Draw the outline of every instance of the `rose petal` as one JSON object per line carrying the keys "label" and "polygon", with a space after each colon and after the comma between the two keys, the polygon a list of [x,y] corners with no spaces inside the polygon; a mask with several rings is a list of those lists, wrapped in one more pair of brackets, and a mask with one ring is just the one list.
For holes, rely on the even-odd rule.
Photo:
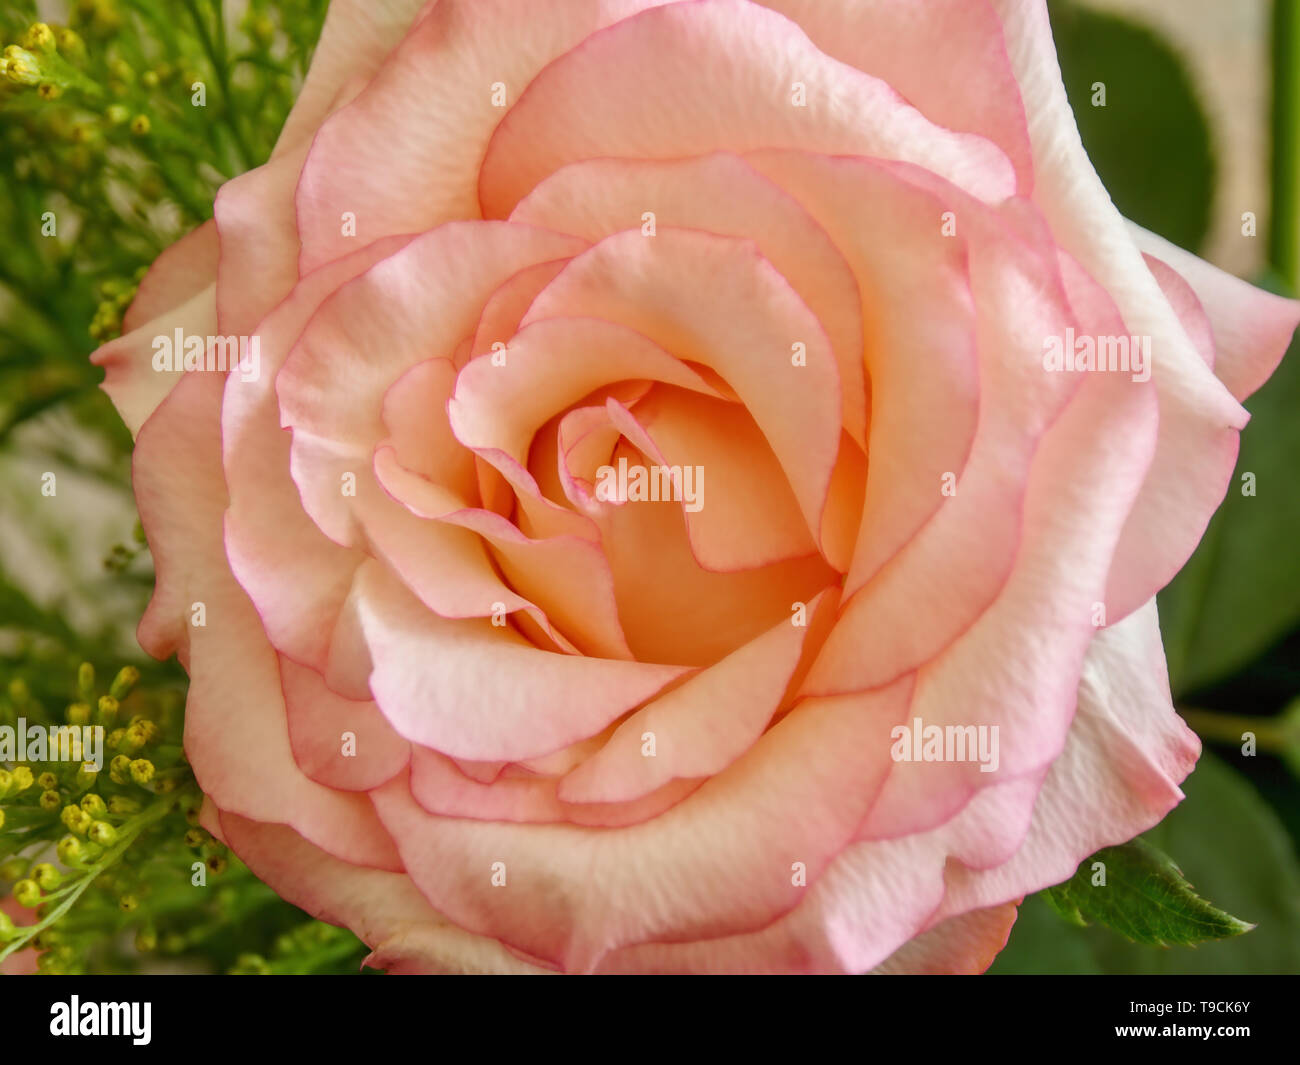
{"label": "rose petal", "polygon": [[369,685],[383,713],[405,738],[452,756],[473,759],[521,759],[544,754],[596,732],[685,672],[682,667],[576,657],[538,650],[517,635],[486,620],[447,621],[429,613],[391,577],[370,562],[363,565],[359,578],[360,621],[375,664]]}
{"label": "rose petal", "polygon": [[[745,0],[697,0],[650,9],[594,34],[538,74],[494,132],[480,171],[479,196],[484,218],[507,218],[518,202],[545,177],[566,164],[595,157],[677,158],[724,150],[741,152],[771,147],[798,148],[824,153],[870,155],[916,162],[991,201],[1012,194],[1015,180],[1009,161],[998,147],[976,135],[952,132],[933,125],[881,81],[821,53],[794,22]],[[581,101],[582,122],[571,121],[572,101]]]}
{"label": "rose petal", "polygon": [[1245,400],[1270,377],[1289,345],[1300,318],[1300,302],[1269,293],[1233,276],[1151,232],[1129,222],[1129,232],[1144,253],[1166,264],[1192,288],[1212,328],[1216,356],[1212,366],[1214,372],[1237,400]]}

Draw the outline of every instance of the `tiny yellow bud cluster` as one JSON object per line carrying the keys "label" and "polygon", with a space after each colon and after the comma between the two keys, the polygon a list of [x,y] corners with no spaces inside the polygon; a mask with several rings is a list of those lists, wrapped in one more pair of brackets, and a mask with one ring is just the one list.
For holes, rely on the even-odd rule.
{"label": "tiny yellow bud cluster", "polygon": [[93,94],[100,92],[99,86],[84,75],[73,63],[81,63],[86,57],[84,43],[75,32],[61,28],[56,30],[47,24],[38,22],[29,27],[19,42],[6,47],[0,61],[0,79],[13,85],[28,87],[35,86],[42,97],[48,100],[56,99],[68,88],[78,88]]}
{"label": "tiny yellow bud cluster", "polygon": [[[113,783],[124,786],[131,782],[130,772],[131,760],[127,755],[117,755],[110,761],[110,777]],[[113,737],[117,737],[125,730],[119,730],[109,736],[109,747],[118,746]]]}
{"label": "tiny yellow bud cluster", "polygon": [[92,825],[88,834],[91,841],[104,847],[108,847],[117,841],[117,833],[113,826],[105,821],[95,821]]}
{"label": "tiny yellow bud cluster", "polygon": [[5,48],[0,64],[0,76],[17,85],[33,86],[41,83],[42,78],[40,66],[36,56],[29,51],[17,45],[11,45]]}
{"label": "tiny yellow bud cluster", "polygon": [[83,791],[92,786],[97,778],[99,771],[93,763],[85,762],[79,766],[75,779],[74,786],[78,791]]}
{"label": "tiny yellow bud cluster", "polygon": [[52,54],[56,49],[56,40],[54,32],[48,24],[38,22],[29,27],[21,40],[22,46],[27,49],[45,54]]}
{"label": "tiny yellow bud cluster", "polygon": [[95,818],[100,818],[108,813],[108,808],[106,803],[100,795],[92,793],[87,795],[82,798],[80,805],[83,811]]}
{"label": "tiny yellow bud cluster", "polygon": [[[119,670],[110,687],[109,696],[115,700],[121,701],[128,695],[138,681],[140,676],[138,669],[132,666],[126,666]],[[132,295],[134,294],[134,288],[131,289]]]}
{"label": "tiny yellow bud cluster", "polygon": [[67,866],[74,867],[80,863],[82,856],[82,849],[80,841],[77,837],[70,835],[62,838],[56,847],[56,852],[61,863]]}
{"label": "tiny yellow bud cluster", "polygon": [[13,782],[10,794],[19,794],[31,787],[34,782],[34,775],[29,766],[19,765],[12,772]]}
{"label": "tiny yellow bud cluster", "polygon": [[32,879],[36,881],[40,888],[47,892],[57,889],[62,881],[62,874],[51,863],[40,863],[32,869]]}
{"label": "tiny yellow bud cluster", "polygon": [[79,806],[75,805],[68,805],[63,808],[61,815],[61,821],[68,830],[78,836],[85,836],[94,822],[93,816]]}
{"label": "tiny yellow bud cluster", "polygon": [[42,901],[42,893],[40,887],[36,881],[31,879],[22,879],[15,884],[12,891],[12,896],[19,905],[25,908],[34,908],[40,905]]}

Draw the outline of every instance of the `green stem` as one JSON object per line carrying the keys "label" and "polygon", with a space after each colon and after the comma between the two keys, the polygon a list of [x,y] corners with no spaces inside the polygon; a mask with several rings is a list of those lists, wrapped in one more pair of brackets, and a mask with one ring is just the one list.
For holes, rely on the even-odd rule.
{"label": "green stem", "polygon": [[1293,292],[1300,291],[1300,4],[1293,0],[1274,0],[1272,23],[1272,130],[1271,205],[1269,231],[1269,259],[1272,266]]}
{"label": "green stem", "polygon": [[186,7],[196,28],[196,32],[213,68],[222,96],[224,115],[241,158],[240,172],[253,164],[254,156],[241,130],[231,96],[229,72],[224,46],[224,16],[221,3],[217,3],[216,14],[222,47],[218,48],[197,5],[196,0],[185,0]]}

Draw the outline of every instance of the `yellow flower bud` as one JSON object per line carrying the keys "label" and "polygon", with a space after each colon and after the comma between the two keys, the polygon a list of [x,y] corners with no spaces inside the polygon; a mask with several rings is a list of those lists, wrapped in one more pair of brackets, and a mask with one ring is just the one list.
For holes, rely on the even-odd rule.
{"label": "yellow flower bud", "polygon": [[129,771],[131,779],[137,784],[141,786],[147,785],[155,776],[155,767],[152,762],[147,759],[136,759],[130,763]]}
{"label": "yellow flower bud", "polygon": [[32,869],[32,877],[44,891],[52,891],[58,888],[62,880],[62,875],[51,863],[40,863]]}
{"label": "yellow flower bud", "polygon": [[54,33],[58,49],[70,60],[77,61],[84,59],[86,55],[86,50],[84,42],[80,36],[74,31],[65,27],[55,27]]}
{"label": "yellow flower bud", "polygon": [[111,695],[106,695],[99,698],[97,706],[99,723],[106,727],[111,726],[116,720],[120,707],[119,699]]}
{"label": "yellow flower bud", "polygon": [[[120,785],[126,785],[131,779],[130,775],[131,761],[127,755],[118,755],[110,761],[110,776],[113,782]],[[112,745],[110,737],[110,745]]]}
{"label": "yellow flower bud", "polygon": [[151,124],[147,115],[142,114],[138,114],[131,120],[130,129],[133,134],[138,137],[144,137],[148,135],[151,128]]}
{"label": "yellow flower bud", "polygon": [[75,805],[64,806],[61,816],[62,823],[72,832],[79,836],[84,836],[93,822],[92,816],[80,807]]}
{"label": "yellow flower bud", "polygon": [[15,884],[12,893],[15,900],[22,906],[26,908],[34,908],[42,902],[42,894],[39,886],[34,880],[24,879]]}
{"label": "yellow flower bud", "polygon": [[19,765],[14,768],[12,772],[13,781],[12,788],[12,794],[19,794],[32,786],[34,782],[34,777],[31,769],[27,766],[23,765]]}
{"label": "yellow flower bud", "polygon": [[43,792],[38,801],[40,808],[48,812],[52,812],[58,809],[62,802],[61,794],[57,791],[52,790],[48,790]]}
{"label": "yellow flower bud", "polygon": [[69,835],[62,838],[56,847],[56,851],[59,859],[64,865],[75,866],[80,860],[82,853],[81,842],[74,836]]}
{"label": "yellow flower bud", "polygon": [[6,62],[3,75],[11,82],[24,85],[38,85],[42,79],[37,57],[30,52],[16,45],[6,47],[3,54]]}
{"label": "yellow flower bud", "polygon": [[37,778],[37,782],[43,790],[52,790],[58,788],[58,779],[52,772],[44,772]]}
{"label": "yellow flower bud", "polygon": [[84,796],[81,801],[80,806],[86,813],[93,817],[99,817],[108,812],[108,808],[103,798],[99,794],[92,793]]}
{"label": "yellow flower bud", "polygon": [[117,840],[117,834],[112,825],[104,821],[95,821],[89,831],[89,838],[94,842],[105,847],[111,846]]}
{"label": "yellow flower bud", "polygon": [[136,683],[140,678],[140,671],[133,666],[123,666],[117,672],[117,676],[113,676],[113,683],[109,685],[108,693],[117,700],[122,700],[130,694]]}
{"label": "yellow flower bud", "polygon": [[129,753],[135,753],[144,747],[147,742],[146,732],[134,725],[126,729],[121,740],[118,745],[119,749]]}
{"label": "yellow flower bud", "polygon": [[21,44],[29,50],[42,52],[48,54],[56,51],[56,41],[54,32],[48,24],[38,22],[30,26],[21,39]]}

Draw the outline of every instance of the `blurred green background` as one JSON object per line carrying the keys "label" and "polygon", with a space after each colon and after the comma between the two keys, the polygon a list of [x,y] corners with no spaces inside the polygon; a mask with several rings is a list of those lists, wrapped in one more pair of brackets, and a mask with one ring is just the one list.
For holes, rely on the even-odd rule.
{"label": "blurred green background", "polygon": [[[98,386],[102,374],[86,360],[99,341],[115,335],[142,269],[168,244],[209,215],[219,183],[266,158],[307,64],[325,7],[323,0],[255,0],[225,7],[217,0],[80,0],[48,4],[0,0],[2,43],[18,41],[36,17],[76,28],[93,93],[73,81],[46,97],[0,80],[0,218],[6,238],[0,268],[0,708],[12,714],[18,696],[56,707],[72,699],[78,663],[89,660],[106,676],[128,661],[142,669],[141,700],[165,716],[183,697],[185,677],[177,665],[143,658],[132,635],[152,583],[150,560],[136,539],[129,477],[130,437]],[[1191,562],[1160,599],[1175,702],[1206,741],[1206,754],[1185,787],[1188,798],[1149,838],[1177,861],[1201,895],[1259,928],[1245,936],[1192,949],[1134,946],[1107,929],[1070,927],[1037,898],[1030,898],[993,973],[1300,973],[1300,490],[1300,352],[1253,398],[1237,471],[1256,474],[1257,495],[1244,498],[1234,485]],[[1086,146],[1118,207],[1132,219],[1228,269],[1277,291],[1296,292],[1298,255],[1300,23],[1293,0],[1063,0],[1050,5],[1064,76]],[[355,971],[365,949],[350,935],[325,928],[276,898],[235,863],[210,905],[119,913],[112,894],[85,922],[108,921],[113,934],[67,947],[67,965],[90,970]],[[155,845],[158,883],[186,869],[192,854],[169,836]],[[61,488],[54,500],[33,491],[44,471],[56,471]],[[210,95],[205,109],[189,106],[189,87],[200,79]],[[51,209],[59,220],[57,236],[41,235],[41,217]],[[1241,734],[1256,734],[1257,753],[1243,756]],[[1244,212],[1255,215],[1255,233],[1242,233]],[[1105,84],[1105,106],[1094,106],[1095,84]]]}

